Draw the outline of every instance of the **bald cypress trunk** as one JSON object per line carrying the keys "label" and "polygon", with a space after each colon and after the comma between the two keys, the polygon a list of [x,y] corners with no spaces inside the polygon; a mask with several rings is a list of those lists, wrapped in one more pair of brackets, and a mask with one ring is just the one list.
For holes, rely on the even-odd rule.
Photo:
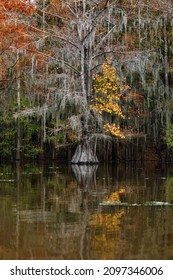
{"label": "bald cypress trunk", "polygon": [[76,164],[96,164],[98,163],[98,159],[95,153],[93,146],[90,142],[89,140],[85,139],[79,143],[78,144],[75,152],[72,158],[71,163]]}
{"label": "bald cypress trunk", "polygon": [[[82,123],[82,138],[80,142],[78,144],[75,152],[72,158],[71,163],[76,164],[96,164],[98,163],[98,159],[96,155],[96,149],[94,149],[94,145],[90,143],[89,136],[89,130],[88,128],[89,126],[87,117],[84,117]],[[86,45],[82,43],[81,48],[81,84],[82,94],[84,97],[86,101],[86,112],[83,112],[85,116],[85,113],[90,114],[90,107],[89,109],[90,103],[91,79],[90,68],[90,63],[92,51],[89,45],[87,43],[87,47]]]}

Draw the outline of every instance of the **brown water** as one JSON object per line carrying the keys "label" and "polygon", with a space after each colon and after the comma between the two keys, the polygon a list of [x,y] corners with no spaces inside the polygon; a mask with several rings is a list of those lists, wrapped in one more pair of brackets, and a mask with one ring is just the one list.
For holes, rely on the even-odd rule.
{"label": "brown water", "polygon": [[[78,259],[104,259],[108,260],[121,259],[173,259],[173,205],[164,205],[148,206],[144,203],[149,201],[166,202],[173,203],[173,173],[171,168],[157,168],[148,163],[146,168],[135,165],[101,166],[83,167],[77,168],[64,165],[43,166],[31,165],[16,166],[0,165],[0,259]],[[127,202],[129,206],[117,205],[105,205],[105,201],[111,203],[118,202]]]}

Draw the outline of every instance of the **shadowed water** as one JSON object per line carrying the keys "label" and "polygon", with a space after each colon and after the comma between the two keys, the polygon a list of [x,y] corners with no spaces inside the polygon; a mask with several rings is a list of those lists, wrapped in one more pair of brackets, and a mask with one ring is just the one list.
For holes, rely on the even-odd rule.
{"label": "shadowed water", "polygon": [[[96,259],[173,259],[173,173],[171,168],[159,168],[148,163],[144,167],[134,164],[119,165],[79,166],[53,165],[41,166],[33,165],[15,166],[1,165],[0,170],[0,259]],[[168,202],[168,206],[162,203]]]}

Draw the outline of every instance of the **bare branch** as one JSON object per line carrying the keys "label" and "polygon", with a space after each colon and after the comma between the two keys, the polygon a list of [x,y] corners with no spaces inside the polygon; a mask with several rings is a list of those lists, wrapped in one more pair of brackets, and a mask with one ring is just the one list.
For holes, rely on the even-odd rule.
{"label": "bare branch", "polygon": [[55,57],[50,56],[36,50],[34,52],[39,54],[45,57],[51,59],[49,60],[53,60],[60,63],[63,63],[73,70],[78,74],[80,74],[80,71],[79,71],[74,67],[70,64],[64,60],[60,59],[58,59]]}

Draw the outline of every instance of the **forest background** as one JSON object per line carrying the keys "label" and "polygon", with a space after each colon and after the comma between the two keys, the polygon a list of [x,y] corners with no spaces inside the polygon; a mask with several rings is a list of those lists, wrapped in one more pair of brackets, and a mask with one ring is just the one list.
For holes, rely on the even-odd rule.
{"label": "forest background", "polygon": [[16,0],[0,0],[0,160],[8,159],[12,160],[35,159],[69,160],[73,163],[98,163],[99,161],[144,160],[171,161],[173,138],[172,110],[173,104],[173,4],[171,0],[94,0],[38,0],[34,1]]}

